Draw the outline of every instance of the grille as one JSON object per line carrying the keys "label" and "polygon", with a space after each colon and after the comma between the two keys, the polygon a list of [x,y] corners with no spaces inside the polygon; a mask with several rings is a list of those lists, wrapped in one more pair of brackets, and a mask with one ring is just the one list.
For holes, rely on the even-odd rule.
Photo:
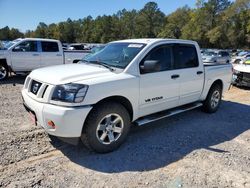
{"label": "grille", "polygon": [[250,80],[250,73],[243,73],[243,79]]}
{"label": "grille", "polygon": [[30,88],[30,92],[36,95],[37,95],[38,92],[42,84],[43,83],[38,82],[34,80],[32,80],[31,87]]}

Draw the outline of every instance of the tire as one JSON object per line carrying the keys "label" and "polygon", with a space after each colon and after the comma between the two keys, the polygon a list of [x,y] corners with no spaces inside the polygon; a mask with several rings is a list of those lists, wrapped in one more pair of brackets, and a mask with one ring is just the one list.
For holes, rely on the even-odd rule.
{"label": "tire", "polygon": [[222,93],[222,89],[220,85],[216,84],[211,87],[206,99],[204,102],[203,106],[203,110],[208,113],[213,113],[217,111],[220,105],[221,101]]}
{"label": "tire", "polygon": [[84,145],[88,148],[98,153],[106,153],[111,152],[117,149],[125,140],[129,132],[131,122],[130,117],[128,112],[124,106],[118,103],[110,102],[105,102],[107,103],[102,103],[96,106],[90,113],[86,120],[85,124],[83,128],[81,139]]}
{"label": "tire", "polygon": [[9,75],[8,67],[4,64],[0,63],[0,81],[5,80]]}

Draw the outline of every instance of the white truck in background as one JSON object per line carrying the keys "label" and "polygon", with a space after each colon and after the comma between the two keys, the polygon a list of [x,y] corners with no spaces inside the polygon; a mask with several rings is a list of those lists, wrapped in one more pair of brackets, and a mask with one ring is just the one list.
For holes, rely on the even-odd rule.
{"label": "white truck in background", "polygon": [[90,51],[63,51],[62,45],[60,41],[51,39],[27,38],[19,39],[13,41],[6,45],[4,49],[0,51],[0,81],[8,77],[9,73],[13,72],[17,74],[26,74],[31,71],[38,68],[55,65],[67,64],[76,63],[84,57]]}
{"label": "white truck in background", "polygon": [[50,67],[35,70],[26,78],[22,93],[25,108],[31,115],[35,123],[43,127],[48,134],[63,138],[81,138],[84,144],[91,149],[97,152],[103,153],[112,151],[119,147],[124,141],[128,133],[132,123],[136,124],[140,126],[163,118],[202,106],[206,112],[213,113],[218,109],[221,102],[222,93],[230,88],[232,76],[232,65],[215,63],[203,64],[200,49],[197,43],[193,41],[170,39],[131,39],[119,41],[109,43],[104,49],[84,59],[82,63]]}

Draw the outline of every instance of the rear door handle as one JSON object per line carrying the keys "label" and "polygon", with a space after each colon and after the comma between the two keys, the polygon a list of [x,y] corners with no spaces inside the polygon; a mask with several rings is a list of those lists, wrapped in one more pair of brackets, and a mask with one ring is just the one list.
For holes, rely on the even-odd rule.
{"label": "rear door handle", "polygon": [[197,71],[197,75],[203,74],[203,71]]}
{"label": "rear door handle", "polygon": [[58,54],[55,56],[62,56],[62,54]]}
{"label": "rear door handle", "polygon": [[39,54],[33,54],[33,56],[39,56]]}
{"label": "rear door handle", "polygon": [[174,75],[173,76],[172,74],[171,79],[175,79],[180,77],[180,75],[176,74]]}

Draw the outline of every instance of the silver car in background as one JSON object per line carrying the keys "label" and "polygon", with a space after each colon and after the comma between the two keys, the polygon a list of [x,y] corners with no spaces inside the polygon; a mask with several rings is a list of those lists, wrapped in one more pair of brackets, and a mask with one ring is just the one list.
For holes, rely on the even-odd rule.
{"label": "silver car in background", "polygon": [[205,51],[202,55],[202,59],[204,63],[230,63],[231,59],[230,54],[226,51],[218,50],[220,51]]}

